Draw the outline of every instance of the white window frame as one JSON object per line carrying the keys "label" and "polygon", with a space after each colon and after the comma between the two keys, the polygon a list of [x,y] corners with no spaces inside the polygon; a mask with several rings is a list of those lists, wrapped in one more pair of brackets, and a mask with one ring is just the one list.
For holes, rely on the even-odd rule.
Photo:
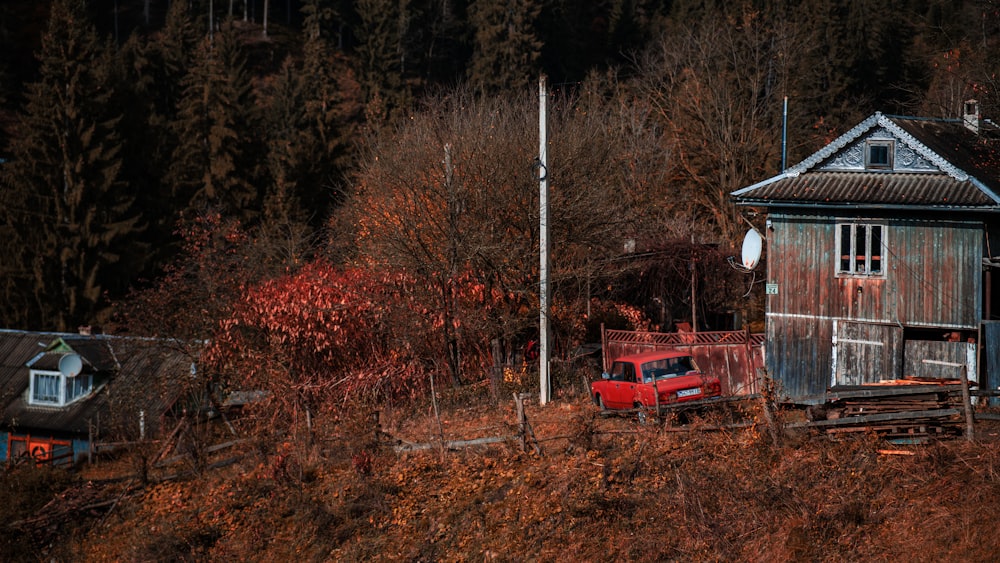
{"label": "white window frame", "polygon": [[[70,404],[89,395],[93,388],[93,382],[91,374],[80,374],[73,378],[67,378],[58,371],[40,370],[31,369],[29,373],[29,386],[28,401],[29,405],[62,407]],[[40,378],[54,378],[57,383],[57,395],[55,399],[41,398],[36,395],[37,385]],[[83,388],[77,395],[70,397],[68,393],[70,385],[79,384]]]}
{"label": "white window frame", "polygon": [[[836,225],[835,248],[835,270],[838,277],[856,276],[869,277],[885,277],[886,269],[887,227],[885,223],[866,221],[838,221]],[[858,229],[864,229],[864,250],[856,248],[858,241]],[[877,250],[873,248],[873,240],[872,233],[877,228],[880,238]],[[849,227],[849,239],[847,243],[846,253],[844,248],[843,233],[845,227]],[[848,263],[846,269],[843,264],[845,253],[848,257]],[[873,272],[874,262],[877,262],[878,270]],[[859,258],[863,258],[864,262],[860,263]]]}

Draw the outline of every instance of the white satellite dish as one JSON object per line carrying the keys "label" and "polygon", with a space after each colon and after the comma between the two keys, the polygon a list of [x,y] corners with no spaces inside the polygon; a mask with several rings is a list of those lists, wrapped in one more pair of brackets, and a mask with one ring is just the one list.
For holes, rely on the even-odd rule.
{"label": "white satellite dish", "polygon": [[81,373],[83,366],[82,358],[78,354],[72,353],[67,353],[61,357],[58,363],[58,367],[61,374],[65,377],[75,377]]}
{"label": "white satellite dish", "polygon": [[759,232],[755,229],[751,229],[746,234],[743,242],[742,251],[742,265],[748,270],[754,269],[758,263],[761,255],[763,240]]}

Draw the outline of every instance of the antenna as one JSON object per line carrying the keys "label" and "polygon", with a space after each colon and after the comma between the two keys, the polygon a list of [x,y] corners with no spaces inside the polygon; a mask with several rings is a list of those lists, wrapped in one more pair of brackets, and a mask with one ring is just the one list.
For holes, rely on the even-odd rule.
{"label": "antenna", "polygon": [[61,357],[58,363],[58,369],[63,376],[69,378],[77,376],[81,373],[83,366],[82,358],[78,354],[72,353],[67,353]]}
{"label": "antenna", "polygon": [[763,240],[759,232],[755,229],[750,229],[745,236],[742,247],[742,264],[745,269],[749,270],[753,270],[758,263],[761,255]]}

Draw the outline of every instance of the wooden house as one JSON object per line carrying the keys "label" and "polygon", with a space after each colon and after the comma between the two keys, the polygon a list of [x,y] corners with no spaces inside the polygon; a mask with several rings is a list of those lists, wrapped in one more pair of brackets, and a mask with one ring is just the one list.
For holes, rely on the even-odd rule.
{"label": "wooden house", "polygon": [[15,461],[29,456],[39,463],[70,464],[89,454],[95,441],[109,439],[135,439],[155,435],[178,394],[175,387],[181,376],[192,373],[190,360],[153,340],[97,335],[0,330],[0,461]]}
{"label": "wooden house", "polygon": [[963,119],[934,119],[892,116],[876,113],[800,163],[771,178],[732,193],[735,204],[766,215],[764,235],[767,255],[765,360],[768,371],[786,397],[805,404],[821,397],[830,387],[866,384],[908,377],[957,378],[965,368],[970,379],[994,390],[1000,382],[1000,279],[993,275],[1000,262],[1000,127],[980,117],[976,102],[967,102]]}

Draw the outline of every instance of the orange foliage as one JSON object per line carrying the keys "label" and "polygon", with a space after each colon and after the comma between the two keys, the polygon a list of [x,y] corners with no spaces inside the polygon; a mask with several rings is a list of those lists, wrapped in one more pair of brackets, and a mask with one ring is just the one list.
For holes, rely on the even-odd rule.
{"label": "orange foliage", "polygon": [[[270,390],[273,398],[282,401],[292,400],[331,407],[354,394],[387,397],[410,396],[425,385],[427,366],[435,366],[435,353],[443,353],[441,332],[448,321],[453,329],[469,330],[459,317],[446,317],[435,304],[422,299],[428,292],[415,291],[415,281],[404,272],[354,267],[338,268],[323,259],[305,266],[301,271],[248,288],[235,306],[232,315],[221,322],[219,333],[205,354],[207,364],[218,370],[236,376],[238,387]],[[486,312],[510,296],[475,281],[471,274],[465,273],[448,283],[457,299]],[[488,341],[488,335],[473,332],[466,337],[478,341]]]}

